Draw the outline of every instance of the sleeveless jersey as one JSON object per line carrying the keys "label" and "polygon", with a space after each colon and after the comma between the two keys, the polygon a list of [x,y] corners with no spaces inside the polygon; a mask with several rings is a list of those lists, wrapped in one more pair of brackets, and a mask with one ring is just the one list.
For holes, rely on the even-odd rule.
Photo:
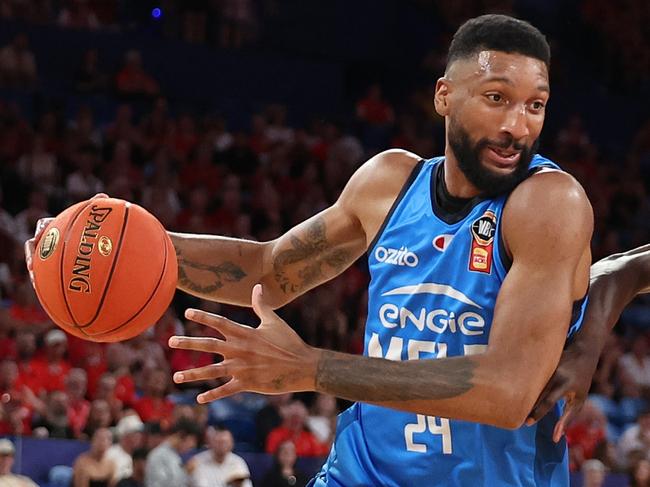
{"label": "sleeveless jersey", "polygon": [[[392,208],[368,253],[370,275],[368,314],[365,336],[365,355],[396,360],[432,359],[481,353],[486,349],[497,296],[509,264],[500,240],[500,222],[507,195],[477,201],[466,216],[450,224],[441,218],[442,210],[436,209],[434,179],[443,157],[418,163]],[[561,411],[559,404],[536,425],[509,430],[481,424],[404,412],[362,403],[356,403],[339,416],[335,441],[326,463],[311,485],[421,487],[569,486],[567,447],[564,438],[556,445],[552,440],[552,431]],[[569,337],[580,327],[586,303],[584,299],[575,304]],[[531,173],[543,167],[560,168],[537,154],[530,163]]]}

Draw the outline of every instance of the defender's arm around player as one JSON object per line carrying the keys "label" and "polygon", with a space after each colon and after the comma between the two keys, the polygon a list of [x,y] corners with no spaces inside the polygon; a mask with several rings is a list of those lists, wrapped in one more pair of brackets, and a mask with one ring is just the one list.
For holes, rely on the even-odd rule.
{"label": "defender's arm around player", "polygon": [[626,252],[612,255],[593,264],[591,268],[591,281],[589,295],[589,304],[586,311],[584,325],[563,353],[558,367],[542,393],[528,419],[526,424],[532,424],[540,419],[562,398],[566,399],[564,411],[554,430],[553,439],[558,442],[566,426],[587,398],[593,375],[596,369],[601,352],[611,329],[616,323],[622,311],[637,294],[650,292],[650,244]]}

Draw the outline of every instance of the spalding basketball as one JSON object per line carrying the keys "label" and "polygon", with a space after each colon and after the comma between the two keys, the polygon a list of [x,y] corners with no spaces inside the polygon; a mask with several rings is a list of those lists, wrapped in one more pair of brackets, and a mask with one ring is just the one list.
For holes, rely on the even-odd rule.
{"label": "spalding basketball", "polygon": [[101,342],[114,342],[134,337],[155,323],[163,314],[172,300],[177,280],[177,262],[174,248],[170,239],[160,222],[142,207],[120,199],[98,198],[75,204],[64,211],[46,227],[36,245],[33,263],[35,287],[39,300],[52,320],[64,330],[83,339]]}

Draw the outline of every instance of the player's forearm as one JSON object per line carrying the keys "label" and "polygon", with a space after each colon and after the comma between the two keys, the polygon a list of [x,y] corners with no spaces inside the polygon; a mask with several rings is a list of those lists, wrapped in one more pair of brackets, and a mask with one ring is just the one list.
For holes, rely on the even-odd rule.
{"label": "player's forearm", "polygon": [[322,351],[318,360],[315,385],[316,391],[355,401],[364,402],[415,413],[483,423],[505,428],[514,428],[522,425],[527,409],[525,395],[514,386],[518,383],[516,371],[501,364],[487,354],[471,356],[424,360],[398,361]]}
{"label": "player's forearm", "polygon": [[617,321],[624,308],[640,293],[650,291],[650,244],[627,252],[610,256],[595,263],[591,269],[591,282],[589,294],[589,303],[586,313],[583,326],[575,339],[575,346],[580,347],[596,360],[605,343],[610,331]]}
{"label": "player's forearm", "polygon": [[265,264],[265,255],[270,244],[218,236],[174,233],[169,233],[175,247],[178,261],[178,288],[190,294],[209,300],[244,306],[250,306],[251,289],[256,283],[264,281],[270,269]]}

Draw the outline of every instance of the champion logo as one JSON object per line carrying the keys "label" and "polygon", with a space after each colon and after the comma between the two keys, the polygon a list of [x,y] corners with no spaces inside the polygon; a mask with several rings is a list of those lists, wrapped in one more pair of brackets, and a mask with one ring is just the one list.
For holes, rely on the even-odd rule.
{"label": "champion logo", "polygon": [[455,235],[449,234],[443,234],[435,237],[432,242],[433,247],[440,252],[444,252],[451,242],[454,236]]}
{"label": "champion logo", "polygon": [[418,257],[415,253],[408,250],[408,248],[403,246],[398,249],[387,248],[380,246],[375,249],[374,255],[378,262],[394,265],[402,266],[415,267],[417,266],[419,261]]}

